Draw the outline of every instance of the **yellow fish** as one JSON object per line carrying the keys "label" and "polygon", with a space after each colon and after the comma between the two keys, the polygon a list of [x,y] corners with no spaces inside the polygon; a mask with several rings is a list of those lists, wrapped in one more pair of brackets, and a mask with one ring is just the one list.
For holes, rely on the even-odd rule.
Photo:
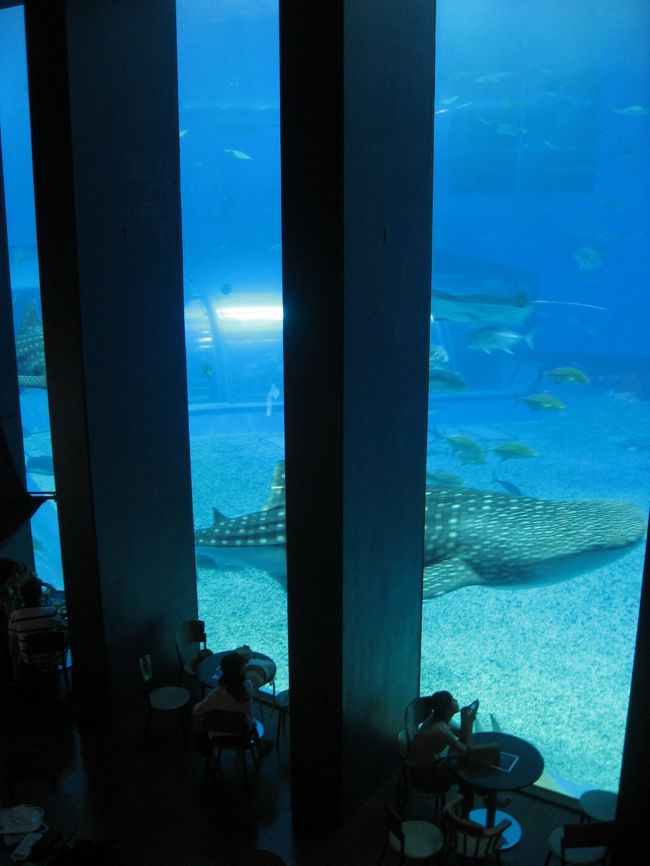
{"label": "yellow fish", "polygon": [[582,371],[577,368],[566,366],[561,366],[548,371],[542,372],[539,376],[549,376],[553,378],[556,383],[566,382],[575,383],[586,383],[590,382],[590,378]]}
{"label": "yellow fish", "polygon": [[532,410],[548,409],[551,410],[561,410],[566,408],[565,404],[557,398],[549,394],[540,393],[521,398],[522,402],[526,402]]}

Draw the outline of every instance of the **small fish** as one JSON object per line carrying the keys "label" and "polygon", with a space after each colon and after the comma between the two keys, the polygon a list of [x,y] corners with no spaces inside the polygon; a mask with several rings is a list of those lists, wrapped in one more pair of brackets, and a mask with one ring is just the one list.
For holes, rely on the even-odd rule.
{"label": "small fish", "polygon": [[517,496],[523,496],[523,494],[519,487],[513,483],[503,479],[500,479],[495,476],[494,475],[492,479],[494,483],[498,484],[505,490],[512,495]]}
{"label": "small fish", "polygon": [[272,384],[267,394],[266,399],[266,417],[271,417],[273,403],[280,396],[280,392],[276,385]]}
{"label": "small fish", "polygon": [[471,438],[461,435],[453,435],[444,437],[452,446],[455,455],[464,464],[482,464],[486,462],[484,450],[480,444]]}
{"label": "small fish", "polygon": [[559,146],[546,139],[543,140],[543,145],[547,148],[551,150],[560,150]]}
{"label": "small fish", "polygon": [[450,109],[446,108],[441,108],[434,111],[435,116],[436,115],[440,115],[446,113],[448,113]]}
{"label": "small fish", "polygon": [[622,109],[614,109],[614,112],[626,116],[644,116],[649,113],[649,109],[643,106],[634,104],[636,105],[630,105]]}
{"label": "small fish", "polygon": [[434,473],[427,473],[426,478],[427,482],[434,485],[446,487],[458,487],[462,486],[464,482],[462,477],[453,473],[442,471]]}
{"label": "small fish", "polygon": [[448,354],[444,347],[438,344],[432,344],[430,348],[430,363],[433,362],[437,364],[444,364],[448,363],[449,359]]}
{"label": "small fish", "polygon": [[182,139],[188,135],[189,130],[185,129],[183,129],[179,131],[179,139]]}
{"label": "small fish", "polygon": [[518,459],[539,457],[539,453],[529,446],[523,443],[516,441],[510,441],[501,444],[491,449],[500,456],[502,462],[509,459]]}
{"label": "small fish", "polygon": [[549,376],[553,378],[556,383],[566,382],[569,383],[586,383],[590,382],[590,378],[582,371],[576,368],[568,366],[562,366],[540,373],[540,377]]}
{"label": "small fish", "polygon": [[521,402],[526,402],[533,411],[544,409],[553,410],[561,410],[566,408],[565,404],[557,398],[549,394],[540,393],[521,398]]}
{"label": "small fish", "polygon": [[202,376],[209,380],[213,378],[213,367],[211,363],[206,361],[202,366]]}
{"label": "small fish", "polygon": [[224,153],[232,155],[235,158],[239,160],[252,160],[252,157],[243,151],[235,149],[224,149]]}
{"label": "small fish", "polygon": [[475,82],[479,84],[494,83],[498,83],[509,78],[514,77],[518,74],[514,72],[496,72],[483,75],[475,79]]}
{"label": "small fish", "polygon": [[429,373],[429,390],[442,392],[447,391],[458,391],[467,389],[467,383],[463,376],[457,372],[445,369],[446,368],[430,364]]}
{"label": "small fish", "polygon": [[500,123],[495,128],[495,132],[500,135],[519,138],[523,135],[527,134],[528,130],[508,123]]}
{"label": "small fish", "polygon": [[514,354],[513,349],[518,343],[523,342],[527,343],[530,348],[534,348],[532,340],[533,332],[525,334],[506,328],[483,328],[473,333],[468,342],[469,347],[489,353],[493,351],[503,351],[509,354]]}
{"label": "small fish", "polygon": [[602,257],[598,250],[588,246],[584,245],[573,253],[573,259],[577,262],[579,270],[589,271],[593,271],[601,268],[603,263]]}
{"label": "small fish", "polygon": [[451,105],[458,101],[458,96],[452,96],[446,98],[440,99],[440,104],[443,105]]}

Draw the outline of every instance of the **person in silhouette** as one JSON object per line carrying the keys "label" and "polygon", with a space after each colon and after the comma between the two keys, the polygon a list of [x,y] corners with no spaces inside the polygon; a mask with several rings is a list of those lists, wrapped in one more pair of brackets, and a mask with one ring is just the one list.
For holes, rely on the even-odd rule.
{"label": "person in silhouette", "polygon": [[[458,702],[449,691],[437,691],[431,697],[431,713],[416,732],[409,749],[408,760],[412,783],[433,790],[446,790],[455,782],[450,772],[446,759],[449,754],[465,755],[471,743],[475,714],[469,706],[460,708]],[[461,720],[460,727],[451,724],[452,719],[459,711]]]}
{"label": "person in silhouette", "polygon": [[[247,655],[239,652],[225,654],[221,661],[221,676],[217,687],[201,701],[195,705],[193,711],[197,736],[202,736],[202,720],[210,711],[217,710],[229,712],[243,713],[254,738],[258,735],[253,714],[252,700],[254,692],[254,687],[251,681],[246,677],[245,668],[248,660]],[[272,749],[272,742],[260,740],[258,744],[258,750],[261,757],[266,754]],[[228,731],[220,731],[211,727],[207,734],[209,740],[225,734],[232,734],[232,730]]]}
{"label": "person in silhouette", "polygon": [[[41,603],[42,583],[38,578],[32,577],[23,583],[20,589],[21,606],[10,614],[8,625],[9,644],[15,681],[19,680],[24,670],[25,666],[29,666],[30,660],[26,645],[26,635],[55,631],[60,631],[63,627],[57,608],[53,605]],[[32,656],[32,662],[46,665],[57,660],[59,652],[42,652]]]}

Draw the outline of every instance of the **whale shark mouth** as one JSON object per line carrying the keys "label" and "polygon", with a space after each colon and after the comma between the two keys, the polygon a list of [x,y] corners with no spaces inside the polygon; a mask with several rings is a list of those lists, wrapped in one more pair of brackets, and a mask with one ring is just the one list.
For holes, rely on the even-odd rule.
{"label": "whale shark mouth", "polygon": [[[545,500],[466,488],[427,487],[424,550],[423,595],[427,600],[470,585],[476,585],[499,589],[543,586],[563,581],[607,565],[631,551],[645,537],[646,517],[640,509],[627,501],[585,500]],[[284,464],[281,460],[275,468],[271,492],[266,509],[230,519],[214,509],[213,526],[195,531],[195,547],[198,564],[219,567],[252,567],[268,572],[286,586],[286,510],[284,500]]]}

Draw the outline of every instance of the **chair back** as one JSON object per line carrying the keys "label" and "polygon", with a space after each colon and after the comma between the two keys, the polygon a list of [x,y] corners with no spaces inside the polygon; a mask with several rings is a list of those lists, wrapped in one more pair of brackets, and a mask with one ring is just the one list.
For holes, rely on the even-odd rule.
{"label": "chair back", "polygon": [[566,849],[583,848],[594,848],[603,846],[602,860],[605,860],[616,837],[618,826],[615,821],[602,821],[604,822],[582,823],[564,825],[561,843],[562,857]]}
{"label": "chair back", "polygon": [[399,842],[402,852],[404,848],[404,832],[402,826],[402,819],[396,809],[387,802],[385,802],[388,832],[394,835]]}
{"label": "chair back", "polygon": [[153,682],[152,662],[150,654],[146,654],[139,659],[139,666],[145,684],[148,690],[151,690]]}
{"label": "chair back", "polygon": [[405,710],[405,725],[407,753],[410,748],[411,743],[419,727],[431,713],[432,709],[430,697],[418,697],[411,701],[407,706]]}
{"label": "chair back", "polygon": [[202,716],[203,726],[206,732],[212,732],[243,737],[249,737],[252,733],[253,729],[246,713],[238,711],[214,709],[210,711]]}
{"label": "chair back", "polygon": [[175,639],[177,648],[181,651],[185,647],[189,645],[198,644],[200,649],[206,647],[206,641],[205,622],[201,620],[188,620],[181,623],[175,631]]}
{"label": "chair back", "polygon": [[65,632],[58,630],[47,630],[49,631],[34,632],[22,634],[20,640],[30,666],[44,670],[53,670],[59,665],[64,665],[67,646]]}
{"label": "chair back", "polygon": [[493,827],[488,828],[475,822],[461,817],[456,810],[463,797],[459,795],[446,805],[443,811],[443,818],[445,841],[447,848],[465,858],[486,858],[497,852],[503,843],[502,834],[513,823],[506,819]]}

